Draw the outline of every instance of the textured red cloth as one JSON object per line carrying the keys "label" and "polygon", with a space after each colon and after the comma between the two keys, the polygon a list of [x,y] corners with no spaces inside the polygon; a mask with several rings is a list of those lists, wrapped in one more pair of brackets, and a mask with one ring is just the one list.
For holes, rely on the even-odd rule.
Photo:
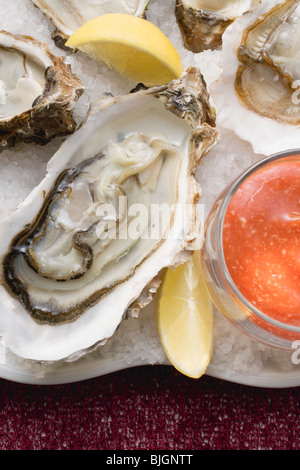
{"label": "textured red cloth", "polygon": [[17,384],[4,380],[0,381],[1,393],[0,428],[0,450],[193,450],[300,450],[299,427],[299,408],[300,388],[282,389],[260,389],[235,384],[204,376],[199,380],[188,379],[169,366],[148,366],[118,372],[99,378],[73,384],[54,386],[37,386]]}

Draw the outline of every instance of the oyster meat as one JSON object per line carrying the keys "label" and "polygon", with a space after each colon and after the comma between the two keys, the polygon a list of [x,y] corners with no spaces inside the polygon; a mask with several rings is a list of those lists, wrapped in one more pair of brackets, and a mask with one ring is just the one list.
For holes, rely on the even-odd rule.
{"label": "oyster meat", "polygon": [[198,53],[208,49],[216,50],[222,48],[222,37],[229,25],[233,23],[235,19],[249,10],[253,1],[249,0],[176,0],[175,12],[176,19],[181,32],[185,47],[192,52]]}
{"label": "oyster meat", "polygon": [[34,142],[38,144],[45,144],[56,136],[68,135],[75,130],[76,124],[73,118],[73,108],[76,102],[83,92],[83,86],[81,80],[73,74],[69,65],[64,63],[63,59],[52,54],[48,49],[46,45],[26,36],[19,35],[15,36],[5,31],[0,31],[0,146],[12,146],[21,141],[26,142]]}
{"label": "oyster meat", "polygon": [[118,13],[128,14],[143,17],[149,0],[64,0],[31,0],[35,6],[39,8],[51,21],[56,28],[52,35],[52,37],[58,47],[63,47],[68,38],[81,26],[88,21],[103,14]]}
{"label": "oyster meat", "polygon": [[2,222],[0,227],[1,295],[0,335],[6,347],[22,358],[41,361],[75,360],[88,351],[102,344],[111,337],[125,315],[137,316],[141,308],[151,300],[159,285],[157,276],[164,267],[176,265],[184,261],[194,249],[199,248],[200,222],[197,216],[197,203],[201,193],[194,176],[198,161],[218,139],[215,123],[215,115],[210,105],[205,83],[198,69],[190,68],[180,78],[164,86],[138,90],[126,96],[116,97],[105,95],[93,104],[86,121],[61,147],[49,162],[47,175],[15,212]]}
{"label": "oyster meat", "polygon": [[217,82],[212,85],[211,92],[218,111],[218,121],[219,125],[235,131],[240,138],[250,141],[255,152],[261,154],[269,154],[300,147],[300,22],[300,1],[288,0],[284,2],[276,0],[266,0],[253,11],[237,21],[229,28],[224,36],[224,44],[222,55],[223,72]]}

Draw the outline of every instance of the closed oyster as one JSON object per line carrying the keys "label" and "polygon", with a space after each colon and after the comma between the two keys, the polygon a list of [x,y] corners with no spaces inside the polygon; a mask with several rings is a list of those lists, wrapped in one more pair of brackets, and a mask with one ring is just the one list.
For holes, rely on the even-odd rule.
{"label": "closed oyster", "polygon": [[126,314],[137,316],[140,309],[151,300],[159,285],[157,276],[164,267],[173,266],[186,260],[200,234],[200,223],[197,217],[197,202],[200,197],[200,189],[194,177],[199,160],[217,140],[214,113],[210,106],[205,83],[198,69],[191,68],[178,79],[165,86],[143,89],[122,97],[104,96],[94,103],[86,121],[61,147],[49,162],[47,176],[12,215],[2,222],[0,228],[0,249],[2,276],[0,289],[2,304],[0,319],[0,334],[6,346],[21,357],[40,361],[75,360],[88,351],[102,344],[111,337]]}
{"label": "closed oyster", "polygon": [[86,22],[101,15],[111,13],[120,13],[138,16],[144,16],[147,5],[149,0],[65,0],[31,0],[35,6],[39,8],[52,22],[56,28],[52,35],[57,46],[63,48],[66,41],[76,30]]}
{"label": "closed oyster", "polygon": [[222,38],[224,33],[228,27],[236,18],[240,16],[250,8],[252,0],[176,0],[175,13],[176,19],[181,32],[185,47],[192,52],[198,53],[208,49],[216,50],[222,48]]}
{"label": "closed oyster", "polygon": [[26,36],[16,36],[4,31],[0,31],[0,146],[12,146],[19,142],[34,142],[38,144],[47,144],[53,137],[71,134],[75,130],[76,124],[72,115],[74,105],[83,92],[83,86],[81,80],[73,74],[69,65],[64,63],[62,58],[54,56],[48,49],[46,45]]}
{"label": "closed oyster", "polygon": [[240,138],[250,141],[255,152],[261,154],[268,154],[300,147],[300,101],[299,97],[300,77],[300,37],[299,33],[300,23],[300,1],[288,0],[284,2],[280,0],[266,0],[251,13],[238,20],[229,28],[224,36],[224,45],[221,58],[223,68],[223,72],[219,80],[212,86],[211,91],[218,110],[218,125],[234,130]]}

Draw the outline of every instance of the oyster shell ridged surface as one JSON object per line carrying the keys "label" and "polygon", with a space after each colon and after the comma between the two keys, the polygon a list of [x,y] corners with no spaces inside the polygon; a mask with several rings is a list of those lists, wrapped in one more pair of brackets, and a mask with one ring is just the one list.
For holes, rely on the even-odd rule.
{"label": "oyster shell ridged surface", "polygon": [[[219,139],[215,126],[215,115],[210,105],[205,83],[198,69],[190,68],[180,78],[165,86],[137,91],[126,96],[116,97],[105,95],[94,104],[86,121],[62,146],[49,162],[47,175],[12,216],[3,221],[0,228],[0,248],[2,268],[1,294],[3,299],[2,314],[0,318],[0,333],[6,346],[19,356],[31,360],[50,362],[61,360],[74,360],[110,338],[126,314],[137,316],[140,309],[150,302],[159,285],[158,276],[162,269],[185,261],[194,248],[201,229],[197,215],[197,203],[202,193],[194,177],[199,160]],[[139,219],[133,214],[129,222],[145,224],[137,236],[113,237],[100,235],[109,235],[109,224],[115,216],[117,231],[121,230],[124,210],[137,202],[147,208],[163,204],[172,209],[168,223],[158,237],[149,236],[148,230],[154,227],[152,218]],[[103,215],[101,211],[106,203],[116,208],[116,213]],[[126,205],[120,208],[119,195],[126,196]]]}
{"label": "oyster shell ridged surface", "polygon": [[43,145],[49,142],[52,138],[71,134],[76,129],[76,124],[73,118],[73,107],[84,91],[83,83],[72,71],[70,65],[65,63],[63,58],[57,57],[50,52],[47,45],[27,36],[19,35],[13,35],[5,31],[0,31],[0,146],[11,147],[20,142],[32,142]]}

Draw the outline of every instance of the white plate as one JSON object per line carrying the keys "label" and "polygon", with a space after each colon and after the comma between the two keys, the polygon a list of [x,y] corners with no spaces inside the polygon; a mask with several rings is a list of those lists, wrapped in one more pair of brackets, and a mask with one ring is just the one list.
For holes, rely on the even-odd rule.
{"label": "white plate", "polygon": [[[130,368],[142,366],[151,366],[147,360],[139,359],[129,364],[124,360],[114,360],[108,357],[104,359],[99,357],[90,361],[86,359],[82,359],[73,364],[65,364],[45,377],[39,378],[32,373],[21,367],[13,364],[0,365],[0,374],[1,378],[19,383],[37,385],[52,385],[72,383],[87,380]],[[247,386],[266,388],[287,388],[300,386],[300,370],[296,368],[295,370],[286,372],[277,370],[271,367],[265,367],[258,375],[243,375],[232,370],[222,371],[211,364],[207,370],[207,375],[211,377]],[[165,364],[158,364],[163,367],[168,367],[169,363],[165,360]]]}

